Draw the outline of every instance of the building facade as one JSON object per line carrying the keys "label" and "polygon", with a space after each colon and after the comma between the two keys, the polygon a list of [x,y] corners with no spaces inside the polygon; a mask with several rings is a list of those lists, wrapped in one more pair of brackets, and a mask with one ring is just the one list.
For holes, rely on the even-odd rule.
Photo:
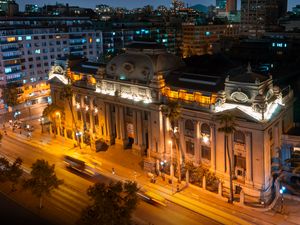
{"label": "building facade", "polygon": [[241,28],[244,33],[256,36],[261,35],[266,31],[277,29],[278,21],[280,17],[284,16],[287,11],[287,0],[241,0]]}
{"label": "building facade", "polygon": [[[57,114],[56,118],[53,122],[53,132],[75,141],[84,142],[88,139],[92,142],[92,147],[96,148],[97,142],[104,142],[110,145],[119,144],[127,149],[131,148],[134,153],[154,163],[150,170],[154,171],[161,161],[172,161],[171,157],[178,156],[171,137],[174,132],[179,135],[179,148],[182,153],[181,163],[191,161],[195,164],[203,164],[216,174],[224,183],[225,187],[229,188],[229,166],[224,149],[225,143],[225,134],[218,131],[221,125],[216,118],[225,113],[235,116],[236,131],[230,135],[228,144],[233,161],[232,166],[234,173],[234,188],[241,187],[247,195],[254,197],[261,201],[267,201],[270,197],[272,182],[272,163],[278,156],[278,149],[281,144],[281,135],[293,125],[293,92],[290,90],[283,95],[280,88],[273,85],[272,76],[268,77],[252,72],[249,65],[246,71],[232,72],[226,77],[216,75],[196,74],[184,72],[184,66],[178,58],[153,43],[135,43],[129,47],[125,53],[115,57],[106,65],[97,65],[82,61],[78,61],[76,65],[70,66],[70,61],[57,63],[50,72],[51,91],[53,103],[60,108],[64,108],[63,112]],[[162,109],[168,102],[176,100],[181,106],[180,118],[175,124],[175,130],[171,129],[170,123]],[[72,111],[61,93],[69,79],[73,79],[72,86],[73,93]]]}
{"label": "building facade", "polygon": [[[77,55],[85,57],[92,61],[97,61],[102,52],[102,31],[93,29],[91,21],[87,18],[59,17],[61,18],[49,17],[15,17],[13,18],[0,18],[0,85],[5,85],[8,83],[17,83],[21,85],[25,85],[31,84],[35,87],[37,82],[42,82],[46,85],[49,70],[54,64],[55,58],[67,55]],[[37,95],[40,90],[32,91],[31,96]]]}
{"label": "building facade", "polygon": [[197,55],[212,54],[213,50],[213,43],[219,40],[221,36],[233,37],[237,37],[239,34],[239,25],[235,24],[211,25],[196,25],[193,23],[184,23],[182,26],[182,42],[181,49],[183,58],[189,57],[193,55]]}

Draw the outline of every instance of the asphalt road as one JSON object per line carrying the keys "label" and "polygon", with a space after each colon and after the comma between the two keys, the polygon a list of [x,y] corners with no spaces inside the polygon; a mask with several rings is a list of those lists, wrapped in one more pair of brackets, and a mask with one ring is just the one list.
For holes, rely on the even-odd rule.
{"label": "asphalt road", "polygon": [[7,197],[0,192],[0,212],[1,224],[6,225],[54,225],[54,224],[44,219],[39,217],[28,210],[22,207],[18,204]]}
{"label": "asphalt road", "polygon": [[[22,158],[24,166],[29,173],[31,164],[37,159],[46,159],[50,164],[55,164],[57,176],[64,180],[64,184],[57,190],[55,190],[51,198],[46,199],[45,204],[51,205],[51,209],[59,211],[60,220],[56,220],[56,223],[61,224],[74,224],[79,217],[82,209],[89,204],[89,200],[86,194],[86,189],[95,182],[99,181],[104,182],[110,182],[110,178],[104,176],[100,174],[92,178],[88,177],[66,169],[63,161],[62,154],[53,154],[49,151],[45,151],[22,142],[8,135],[3,137],[0,153],[12,160],[18,157]],[[160,207],[154,206],[142,201],[140,201],[137,209],[133,216],[135,221],[139,222],[142,225],[147,225],[151,224],[158,225],[195,225],[206,224],[213,225],[218,223],[206,217],[193,212],[180,206],[168,202],[166,207]],[[56,148],[54,151],[59,152]]]}

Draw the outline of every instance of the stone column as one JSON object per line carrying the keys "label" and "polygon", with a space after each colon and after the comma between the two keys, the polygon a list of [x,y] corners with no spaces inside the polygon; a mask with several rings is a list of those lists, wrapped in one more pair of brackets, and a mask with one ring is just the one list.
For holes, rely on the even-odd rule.
{"label": "stone column", "polygon": [[185,154],[186,150],[185,152],[185,143],[184,143],[185,141],[183,133],[184,135],[184,121],[185,120],[181,119],[178,121],[179,125],[179,133],[182,135],[179,135],[179,144],[178,149],[180,151],[175,153],[178,154],[179,154],[180,158],[180,162],[182,165],[182,160],[184,156],[180,154]]}
{"label": "stone column", "polygon": [[91,135],[93,134],[95,129],[94,114],[94,107],[93,103],[94,97],[91,97],[89,107],[90,124],[90,128],[89,131]]}
{"label": "stone column", "polygon": [[82,110],[82,106],[86,105],[84,103],[84,97],[81,95],[80,101],[81,100],[80,106],[80,110],[82,121],[82,128],[81,128],[83,131],[86,124],[85,111],[85,109]]}
{"label": "stone column", "polygon": [[153,145],[152,141],[153,143],[152,134],[152,125],[151,127],[152,123],[151,112],[148,112],[148,144],[147,157],[151,158],[149,157],[151,157],[151,152],[153,149]]}
{"label": "stone column", "polygon": [[116,138],[118,142],[120,139],[120,124],[121,122],[119,118],[119,108],[116,104],[115,107],[115,115],[116,131]]}
{"label": "stone column", "polygon": [[211,168],[214,172],[216,169],[216,128],[214,124],[210,124],[210,129],[211,127],[210,131],[211,131],[210,135],[210,139],[211,155]]}
{"label": "stone column", "polygon": [[195,158],[197,162],[201,162],[201,143],[200,128],[201,124],[200,121],[196,121],[196,128],[195,143]]}
{"label": "stone column", "polygon": [[142,124],[142,120],[141,111],[137,111],[137,133],[138,145],[140,148],[143,144],[143,133]]}
{"label": "stone column", "polygon": [[124,109],[121,105],[119,108],[119,119],[120,123],[119,121],[120,129],[120,138],[123,142],[126,139],[125,128],[124,111]]}
{"label": "stone column", "polygon": [[138,145],[138,141],[137,126],[137,113],[134,109],[133,114],[133,121],[134,135],[134,145]]}
{"label": "stone column", "polygon": [[252,162],[253,164],[252,157],[252,134],[249,132],[244,133],[246,134],[246,140],[246,180],[248,183],[252,183],[253,182],[252,171]]}
{"label": "stone column", "polygon": [[111,141],[111,136],[112,138],[111,131],[112,131],[111,116],[110,105],[107,103],[105,103],[105,121],[106,131],[106,135],[108,140]]}
{"label": "stone column", "polygon": [[280,138],[279,133],[279,126],[277,123],[274,128],[274,150],[273,150],[274,152],[272,153],[272,157],[279,158],[280,141],[279,138]]}

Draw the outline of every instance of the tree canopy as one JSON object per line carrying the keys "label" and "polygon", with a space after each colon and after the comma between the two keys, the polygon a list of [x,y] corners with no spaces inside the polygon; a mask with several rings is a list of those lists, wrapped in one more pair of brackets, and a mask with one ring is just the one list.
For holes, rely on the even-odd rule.
{"label": "tree canopy", "polygon": [[54,169],[55,169],[55,165],[49,165],[48,161],[43,160],[39,159],[34,163],[32,165],[31,175],[32,177],[26,180],[25,180],[23,185],[24,189],[30,189],[33,195],[34,195],[39,198],[40,198],[40,209],[42,206],[42,198],[46,195],[50,195],[52,190],[53,190],[59,187],[59,185],[63,184],[63,180],[59,180],[56,175]]}
{"label": "tree canopy", "polygon": [[119,182],[115,183],[111,183],[107,185],[103,183],[97,183],[94,185],[89,187],[87,191],[88,196],[93,200],[93,204],[84,209],[81,217],[77,224],[84,225],[91,225],[89,224],[98,225],[128,225],[132,224],[131,217],[132,212],[136,209],[138,201],[137,190],[138,192],[137,184],[134,182],[128,181],[125,183]]}
{"label": "tree canopy", "polygon": [[18,103],[18,93],[17,86],[15,85],[9,84],[5,86],[2,91],[2,97],[4,101],[7,105],[8,106],[13,107],[17,105]]}
{"label": "tree canopy", "polygon": [[169,101],[167,104],[162,106],[162,111],[165,115],[168,119],[169,118],[172,128],[173,129],[174,129],[175,123],[179,119],[181,115],[181,111],[179,103],[176,101]]}
{"label": "tree canopy", "polygon": [[8,179],[12,184],[11,190],[14,191],[15,191],[15,186],[18,182],[20,177],[21,177],[23,173],[23,169],[21,168],[22,162],[23,162],[21,158],[18,157],[9,167],[7,173],[7,177]]}

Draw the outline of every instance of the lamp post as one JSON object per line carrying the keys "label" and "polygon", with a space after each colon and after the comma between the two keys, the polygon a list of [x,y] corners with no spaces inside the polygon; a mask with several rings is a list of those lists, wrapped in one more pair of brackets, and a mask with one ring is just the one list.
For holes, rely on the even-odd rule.
{"label": "lamp post", "polygon": [[41,128],[41,133],[43,133],[44,117],[43,119],[43,117],[37,120],[40,122]]}
{"label": "lamp post", "polygon": [[173,143],[171,139],[169,142],[171,150],[170,153],[171,158],[170,163],[171,161],[170,166],[170,172],[172,187],[172,195],[173,193],[173,181],[174,173],[173,158]]}
{"label": "lamp post", "polygon": [[283,214],[284,199],[284,195],[283,194],[286,189],[283,185],[279,191],[281,195],[281,202],[280,213]]}

